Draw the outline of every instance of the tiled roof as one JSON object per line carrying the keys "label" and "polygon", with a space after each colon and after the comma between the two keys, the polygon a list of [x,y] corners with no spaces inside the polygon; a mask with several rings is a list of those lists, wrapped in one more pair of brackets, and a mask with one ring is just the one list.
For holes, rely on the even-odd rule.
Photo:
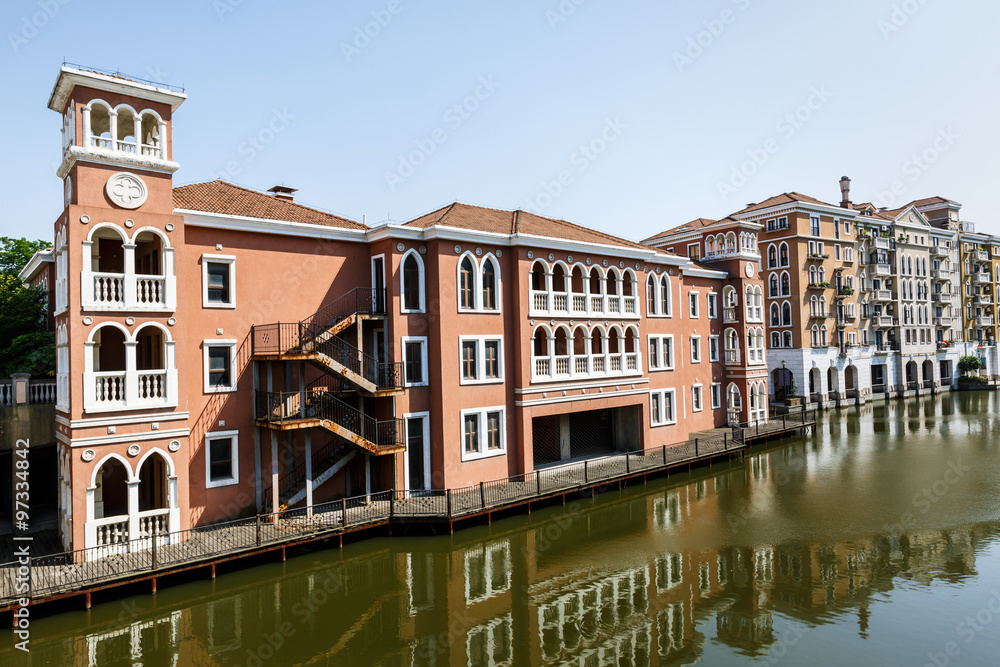
{"label": "tiled roof", "polygon": [[719,221],[703,218],[699,218],[692,221],[667,230],[648,238],[643,241],[644,244],[650,244],[660,239],[669,237],[681,233],[709,227],[718,223]]}
{"label": "tiled roof", "polygon": [[187,185],[173,188],[174,208],[254,218],[304,223],[359,230],[368,229],[364,225],[335,215],[232,184],[221,180]]}
{"label": "tiled roof", "polygon": [[733,216],[750,213],[755,211],[795,202],[816,204],[826,206],[831,206],[835,207],[835,205],[795,192],[790,192],[777,195],[759,203],[750,205],[743,209],[733,214]]}
{"label": "tiled roof", "polygon": [[[881,211],[872,204],[870,203],[863,203],[855,205],[855,208],[862,213],[859,220],[866,218],[885,220],[890,221],[894,220],[894,217],[890,217],[885,211]],[[867,211],[870,215],[865,214]]]}
{"label": "tiled roof", "polygon": [[520,234],[637,249],[650,250],[647,246],[571,223],[567,221],[547,218],[522,210],[508,211],[475,206],[457,202],[407,222],[404,226],[424,228],[437,225],[469,230],[507,235]]}

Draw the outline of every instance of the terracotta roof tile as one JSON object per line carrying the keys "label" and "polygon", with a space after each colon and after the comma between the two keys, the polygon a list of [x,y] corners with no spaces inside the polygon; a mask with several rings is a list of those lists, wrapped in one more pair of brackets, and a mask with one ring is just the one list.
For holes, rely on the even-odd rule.
{"label": "terracotta roof tile", "polygon": [[659,233],[642,241],[645,244],[650,244],[658,240],[686,232],[713,226],[721,221],[701,218],[692,221],[667,230]]}
{"label": "terracotta roof tile", "polygon": [[816,204],[826,206],[836,206],[796,192],[788,192],[769,198],[762,202],[751,205],[731,215],[734,215],[745,214],[764,209],[784,204],[789,204],[794,202],[798,202]]}
{"label": "terracotta roof tile", "polygon": [[519,234],[638,249],[649,250],[648,246],[565,221],[544,217],[522,210],[508,211],[475,206],[457,202],[407,222],[405,226],[424,228],[439,224],[445,226],[476,231],[508,235]]}
{"label": "terracotta roof tile", "polygon": [[173,191],[174,208],[254,218],[313,224],[359,230],[368,229],[365,225],[325,212],[293,202],[280,199],[264,193],[245,188],[220,180],[175,187]]}

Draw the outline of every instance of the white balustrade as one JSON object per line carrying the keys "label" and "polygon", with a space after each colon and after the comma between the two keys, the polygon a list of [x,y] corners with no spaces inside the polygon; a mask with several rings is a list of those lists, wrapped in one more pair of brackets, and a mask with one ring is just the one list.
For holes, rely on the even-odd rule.
{"label": "white balustrade", "polygon": [[547,357],[533,357],[533,380],[540,381],[563,379],[581,379],[605,377],[619,375],[641,375],[641,362],[639,353],[632,353],[622,353],[583,355],[576,356],[566,355]]}
{"label": "white balustrade", "polygon": [[583,294],[576,294],[565,292],[552,292],[532,290],[530,294],[531,316],[559,316],[574,315],[598,317],[612,315],[635,319],[640,318],[638,296]]}
{"label": "white balustrade", "polygon": [[125,291],[124,286],[125,274],[111,273],[95,273],[92,274],[93,278],[93,303],[105,306],[113,306],[122,309],[125,305]]}
{"label": "white balustrade", "polygon": [[140,512],[138,516],[139,522],[139,538],[145,538],[152,537],[153,535],[166,536],[170,531],[169,520],[170,508],[162,508],[164,509],[149,510],[144,512]]}
{"label": "white balustrade", "polygon": [[154,276],[136,275],[136,303],[143,306],[164,307],[167,305],[166,300],[166,278],[162,276]]}
{"label": "white balustrade", "polygon": [[123,545],[129,541],[129,517],[125,515],[96,519],[93,521],[96,539],[95,546],[100,547]]}
{"label": "white balustrade", "polygon": [[147,275],[128,273],[114,273],[85,270],[82,274],[82,306],[84,310],[109,311],[148,310],[171,311],[175,310],[176,296],[176,278],[171,275]]}
{"label": "white balustrade", "polygon": [[177,405],[178,386],[176,369],[159,370],[92,372],[84,372],[84,410],[89,413],[110,411],[172,407]]}

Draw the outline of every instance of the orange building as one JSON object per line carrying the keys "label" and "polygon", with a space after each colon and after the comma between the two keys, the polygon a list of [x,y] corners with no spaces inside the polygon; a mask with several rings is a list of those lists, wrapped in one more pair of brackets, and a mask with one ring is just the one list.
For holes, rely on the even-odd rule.
{"label": "orange building", "polygon": [[758,273],[757,224],[731,221],[719,231],[739,230],[740,245],[718,250],[708,263],[530,213],[453,204],[405,223],[373,227],[301,205],[290,188],[277,187],[264,194],[220,181],[174,187],[173,116],[186,97],[178,90],[73,67],[62,67],[48,106],[63,116],[63,158],[57,174],[65,182],[65,208],[55,221],[51,276],[57,345],[60,528],[66,548],[109,546],[230,518],[389,489],[425,490],[462,487],[568,461],[682,442],[696,431],[767,418],[763,283]]}

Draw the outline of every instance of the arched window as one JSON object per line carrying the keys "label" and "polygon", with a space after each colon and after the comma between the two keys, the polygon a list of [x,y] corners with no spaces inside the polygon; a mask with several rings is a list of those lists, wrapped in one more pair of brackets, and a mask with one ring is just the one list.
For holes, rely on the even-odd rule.
{"label": "arched window", "polygon": [[778,274],[772,273],[769,279],[769,296],[772,298],[778,297],[780,295],[779,288],[779,283]]}
{"label": "arched window", "polygon": [[774,268],[778,266],[777,253],[776,247],[773,244],[768,247],[768,268]]}
{"label": "arched window", "polygon": [[819,307],[818,314],[823,317],[826,317],[828,313],[827,307],[828,307],[827,299],[826,299],[825,295],[819,298]]}
{"label": "arched window", "polygon": [[661,279],[660,289],[661,309],[662,314],[668,316],[672,316],[672,306],[671,283],[669,276],[664,274]]}
{"label": "arched window", "polygon": [[818,283],[817,276],[816,267],[810,265],[809,272],[809,283],[814,284]]}
{"label": "arched window", "polygon": [[771,348],[777,348],[781,347],[781,340],[779,332],[773,332],[771,335]]}
{"label": "arched window", "polygon": [[788,348],[792,348],[792,333],[789,331],[787,331],[782,334],[783,342],[783,346]]}
{"label": "arched window", "polygon": [[786,271],[782,272],[781,279],[782,284],[781,287],[781,296],[791,296],[790,279],[789,273]]}
{"label": "arched window", "polygon": [[826,282],[826,275],[825,268],[826,267],[820,266],[818,271],[819,281],[820,283]]}
{"label": "arched window", "polygon": [[787,243],[782,242],[779,247],[780,263],[783,268],[789,266],[789,249]]}
{"label": "arched window", "polygon": [[650,274],[647,280],[647,310],[650,315],[654,315],[658,314],[657,309],[658,305],[657,282],[654,275]]}
{"label": "arched window", "polygon": [[825,324],[820,327],[820,333],[821,345],[826,346],[828,345],[828,330]]}
{"label": "arched window", "polygon": [[402,290],[403,310],[413,312],[422,312],[424,308],[423,303],[424,281],[422,263],[418,255],[411,251],[404,256],[402,267]]}
{"label": "arched window", "polygon": [[497,273],[495,265],[492,258],[488,258],[483,262],[482,273],[482,308],[488,310],[497,310]]}
{"label": "arched window", "polygon": [[772,327],[781,326],[780,311],[779,307],[777,303],[772,303],[770,310],[770,324]]}
{"label": "arched window", "polygon": [[791,326],[792,323],[791,308],[790,304],[788,302],[784,302],[782,306],[782,322],[783,326]]}
{"label": "arched window", "polygon": [[819,315],[819,304],[818,299],[815,295],[810,298],[810,315],[815,317]]}
{"label": "arched window", "polygon": [[472,261],[470,257],[465,257],[460,264],[459,301],[460,308],[467,309],[475,309],[475,269]]}
{"label": "arched window", "polygon": [[813,325],[811,329],[811,343],[813,347],[817,347],[819,344],[819,329],[818,325]]}

